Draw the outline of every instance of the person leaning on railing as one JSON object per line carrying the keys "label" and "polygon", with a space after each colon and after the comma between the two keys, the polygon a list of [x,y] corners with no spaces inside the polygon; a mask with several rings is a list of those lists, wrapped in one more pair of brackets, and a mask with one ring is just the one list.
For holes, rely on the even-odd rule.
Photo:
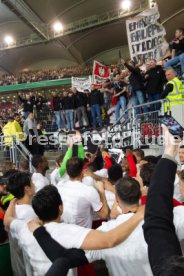
{"label": "person leaning on railing", "polygon": [[[181,80],[176,76],[176,73],[174,69],[170,68],[171,69],[167,69],[165,74],[168,81],[166,86],[165,89],[162,94],[162,98],[165,98],[170,101],[170,108],[171,110],[173,106],[176,105],[184,104],[184,85],[183,85]],[[164,111],[167,112],[168,110],[168,105],[166,102],[164,105]]]}

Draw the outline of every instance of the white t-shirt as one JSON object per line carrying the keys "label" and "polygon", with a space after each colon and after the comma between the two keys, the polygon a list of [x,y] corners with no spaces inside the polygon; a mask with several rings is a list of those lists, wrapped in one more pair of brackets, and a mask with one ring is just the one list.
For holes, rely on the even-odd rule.
{"label": "white t-shirt", "polygon": [[44,187],[48,185],[49,185],[49,179],[48,181],[47,177],[44,176],[40,173],[35,173],[37,172],[33,173],[32,177],[32,181],[35,186],[35,192],[37,192]]}
{"label": "white t-shirt", "polygon": [[[28,267],[26,271],[28,276],[32,275],[35,276],[43,276],[48,270],[52,264],[43,251],[32,234],[29,230],[27,226],[27,222],[20,220],[15,219],[10,226],[10,230],[13,236],[19,241],[19,245],[22,249],[24,254],[24,260]],[[46,229],[55,240],[63,246],[67,248],[80,248],[86,237],[91,230],[92,229],[88,229],[75,225],[69,225],[62,223],[51,222],[45,225]],[[28,271],[29,268],[32,272],[31,275]]]}
{"label": "white t-shirt", "polygon": [[76,224],[87,228],[91,228],[92,226],[92,217],[93,211],[97,212],[101,209],[103,205],[100,199],[100,197],[96,189],[92,187],[89,187],[78,181],[70,181],[70,180],[60,184],[62,185],[58,184],[57,187],[62,199],[64,208],[62,218],[65,223],[67,223]]}
{"label": "white t-shirt", "polygon": [[106,169],[102,169],[100,170],[99,170],[95,172],[94,173],[99,176],[101,177],[108,178],[108,170]]}
{"label": "white t-shirt", "polygon": [[[148,259],[147,245],[144,239],[142,227],[143,222],[141,222],[129,237],[122,243],[110,249],[90,251],[86,251],[86,256],[90,262],[101,259],[105,260],[108,271],[110,276],[120,276],[124,275],[131,276],[151,276],[152,274]],[[112,220],[102,224],[103,225],[97,229],[106,232],[114,228],[124,222],[128,220],[133,214],[127,214],[123,215],[119,215],[116,220]]]}
{"label": "white t-shirt", "polygon": [[[101,259],[105,260],[110,276],[120,276],[124,275],[131,276],[135,276],[135,270],[136,272],[136,276],[149,276],[153,275],[150,267],[148,258],[147,245],[145,241],[142,228],[143,222],[141,222],[126,240],[117,246],[110,249],[90,251],[86,251],[86,256],[90,262]],[[176,229],[176,233],[178,237],[184,254],[184,206],[179,206],[174,208],[174,224]],[[124,214],[118,216],[117,220],[112,220],[102,224],[103,225],[97,229],[103,231],[108,231],[114,228],[124,222],[128,220],[133,214]]]}
{"label": "white t-shirt", "polygon": [[61,177],[59,173],[59,169],[57,168],[53,170],[53,171],[50,175],[50,181],[52,185],[57,186],[57,185],[59,182],[63,182],[69,179],[69,177],[66,173]]}
{"label": "white t-shirt", "polygon": [[18,219],[25,220],[29,219],[33,219],[37,218],[37,216],[34,211],[31,205],[27,204],[19,204],[21,205],[16,204],[15,208],[16,218]]}

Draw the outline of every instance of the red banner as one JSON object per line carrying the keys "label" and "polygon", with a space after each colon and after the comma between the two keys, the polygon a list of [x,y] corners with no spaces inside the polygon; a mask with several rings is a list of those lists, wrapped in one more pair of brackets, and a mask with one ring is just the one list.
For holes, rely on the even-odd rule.
{"label": "red banner", "polygon": [[110,79],[110,72],[108,67],[96,61],[94,61],[93,68],[93,83],[95,84],[99,84],[99,85],[103,83],[105,80]]}

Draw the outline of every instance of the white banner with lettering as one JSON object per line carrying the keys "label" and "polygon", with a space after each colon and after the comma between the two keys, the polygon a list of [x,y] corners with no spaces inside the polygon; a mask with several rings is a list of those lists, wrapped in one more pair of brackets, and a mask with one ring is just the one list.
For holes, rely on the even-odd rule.
{"label": "white banner with lettering", "polygon": [[82,92],[86,89],[91,90],[92,78],[93,77],[89,76],[87,77],[72,77],[72,87],[76,87],[76,89],[80,92]]}
{"label": "white banner with lettering", "polygon": [[165,29],[162,24],[159,23],[158,20],[160,16],[157,5],[155,7],[146,10],[134,17],[130,19],[126,20],[126,25],[128,41],[130,54],[131,59],[135,61],[142,58],[145,63],[149,60],[152,59],[160,60],[165,54],[168,48],[168,44],[164,37],[166,33]]}

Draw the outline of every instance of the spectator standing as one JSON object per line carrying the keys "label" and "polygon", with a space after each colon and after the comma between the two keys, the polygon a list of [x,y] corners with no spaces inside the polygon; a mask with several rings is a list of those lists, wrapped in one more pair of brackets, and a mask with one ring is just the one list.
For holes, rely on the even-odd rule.
{"label": "spectator standing", "polygon": [[[129,81],[132,89],[132,99],[133,105],[140,105],[145,103],[144,96],[144,92],[143,94],[144,89],[144,85],[143,78],[140,71],[139,67],[136,67],[134,63],[130,60],[129,60],[125,62],[123,60],[124,65],[126,66],[130,73],[129,77]],[[143,110],[145,114],[148,111],[147,108],[148,107],[143,107]],[[140,108],[137,108],[136,113],[138,114],[142,113],[141,112]]]}
{"label": "spectator standing", "polygon": [[63,94],[62,102],[62,106],[65,114],[67,125],[67,129],[70,130],[74,130],[74,98],[72,94],[73,93],[67,93],[66,90]]}
{"label": "spectator standing", "polygon": [[58,95],[58,93],[54,91],[52,94],[53,94],[51,102],[51,106],[55,116],[56,121],[56,125],[57,125],[59,132],[62,129],[66,128],[65,127],[64,117],[62,112],[61,109],[61,99]]}
{"label": "spectator standing", "polygon": [[[152,59],[149,63],[149,69],[146,73],[145,75],[146,83],[146,92],[148,95],[148,100],[149,102],[156,101],[161,99],[161,95],[163,91],[163,87],[166,82],[165,72],[164,71],[161,66],[160,66],[156,64],[156,60]],[[157,104],[152,104],[150,105],[150,109],[151,111],[155,111],[160,109],[160,103],[155,103]]]}
{"label": "spectator standing", "polygon": [[23,109],[24,115],[23,115],[26,120],[27,118],[29,114],[29,113],[33,113],[34,100],[34,96],[33,99],[30,94],[26,94],[25,98],[23,98],[21,92],[19,92],[18,95],[19,100],[23,103]]}
{"label": "spectator standing", "polygon": [[[126,108],[127,101],[126,97],[126,93],[127,89],[126,86],[127,86],[125,82],[121,80],[120,81],[120,76],[118,73],[115,78],[114,89],[114,97],[116,102],[115,109],[115,113],[116,119],[117,121],[120,117],[120,107],[121,107],[123,112],[125,112]],[[128,117],[128,114],[125,114],[125,118],[127,121]]]}
{"label": "spectator standing", "polygon": [[[172,69],[167,69],[165,74],[168,81],[166,86],[162,94],[162,98],[165,98],[170,101],[170,106],[171,110],[174,105],[184,104],[184,87],[181,81],[176,75],[176,74],[175,70],[171,68]],[[168,103],[165,103],[164,108],[164,109],[166,113],[168,108],[167,104]]]}
{"label": "spectator standing", "polygon": [[79,121],[79,125],[81,128],[84,127],[83,120],[85,121],[86,126],[90,125],[89,124],[88,117],[87,118],[86,108],[85,108],[87,104],[87,98],[85,94],[81,92],[78,92],[76,88],[74,87],[72,87],[72,90],[74,98],[74,103],[77,115],[77,117]]}
{"label": "spectator standing", "polygon": [[101,106],[101,92],[97,89],[96,89],[94,85],[91,85],[91,93],[89,95],[89,104],[91,108],[92,120],[93,129],[94,128],[96,128],[97,122],[97,116],[98,118],[98,123],[100,127],[102,127],[102,123]]}

